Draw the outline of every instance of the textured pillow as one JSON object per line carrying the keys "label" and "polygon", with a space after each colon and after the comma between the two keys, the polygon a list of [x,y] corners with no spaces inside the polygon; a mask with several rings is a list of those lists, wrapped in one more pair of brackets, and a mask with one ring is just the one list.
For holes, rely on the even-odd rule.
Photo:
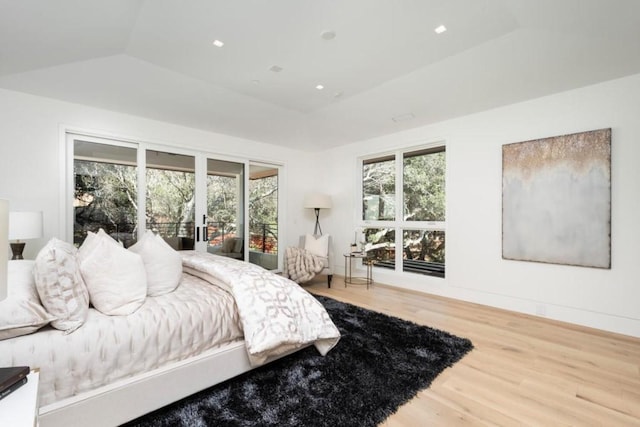
{"label": "textured pillow", "polygon": [[122,247],[104,232],[101,236],[99,231],[91,240],[85,251],[81,248],[82,255],[80,259],[80,270],[90,296],[90,301],[97,310],[108,315],[128,315],[137,310],[144,302],[147,291],[146,275],[142,258],[137,254],[127,250]]}
{"label": "textured pillow", "polygon": [[54,328],[70,333],[76,330],[85,322],[89,308],[89,295],[81,276],[76,256],[77,250],[73,245],[53,237],[38,254],[35,261],[34,275],[37,291],[43,306],[50,314],[56,317],[51,323]]}
{"label": "textured pillow", "polygon": [[8,298],[0,302],[0,340],[6,339],[34,332],[54,319],[40,304],[33,274],[34,260],[16,260],[8,262]]}
{"label": "textured pillow", "polygon": [[141,239],[135,244],[130,247],[129,250],[140,255],[142,258],[146,272],[147,282],[147,296],[156,296],[172,292],[179,284],[182,278],[182,261],[180,255],[164,241],[162,237],[154,234],[151,230],[147,230]]}
{"label": "textured pillow", "polygon": [[328,247],[329,235],[324,235],[317,238],[313,235],[307,234],[305,237],[305,245],[304,249],[318,256],[323,257],[328,257]]}

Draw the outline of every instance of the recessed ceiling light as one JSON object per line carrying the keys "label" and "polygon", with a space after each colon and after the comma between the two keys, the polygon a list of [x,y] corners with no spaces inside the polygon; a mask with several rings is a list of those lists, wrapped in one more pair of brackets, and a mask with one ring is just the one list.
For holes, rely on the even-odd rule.
{"label": "recessed ceiling light", "polygon": [[283,68],[277,65],[274,65],[270,67],[270,71],[275,72],[280,72],[284,69]]}
{"label": "recessed ceiling light", "polygon": [[334,94],[334,98],[339,98],[343,96],[343,92],[341,91],[336,92]]}
{"label": "recessed ceiling light", "polygon": [[318,84],[316,87],[317,90],[323,90],[324,88],[325,87],[321,84]]}
{"label": "recessed ceiling light", "polygon": [[441,25],[434,29],[434,31],[438,34],[441,34],[448,30],[446,28],[444,25]]}
{"label": "recessed ceiling light", "polygon": [[323,31],[325,32],[321,33],[321,38],[325,40],[333,40],[336,36],[336,32],[332,30],[327,30],[329,31]]}
{"label": "recessed ceiling light", "polygon": [[217,47],[219,47],[219,48],[224,46],[224,42],[221,41],[216,39],[216,40],[213,41],[213,45]]}
{"label": "recessed ceiling light", "polygon": [[398,122],[410,120],[414,118],[415,117],[413,113],[406,113],[408,114],[404,114],[393,117],[392,119],[394,122]]}

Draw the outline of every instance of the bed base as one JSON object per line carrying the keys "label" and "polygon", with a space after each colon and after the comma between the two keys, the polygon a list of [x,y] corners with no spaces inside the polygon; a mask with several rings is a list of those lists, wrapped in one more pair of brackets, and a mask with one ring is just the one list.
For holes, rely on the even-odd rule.
{"label": "bed base", "polygon": [[116,426],[131,420],[216,384],[253,369],[248,358],[244,341],[238,341],[181,361],[110,384],[48,405],[40,408],[38,419],[40,427],[67,427],[73,425],[99,427],[103,426],[107,427]]}

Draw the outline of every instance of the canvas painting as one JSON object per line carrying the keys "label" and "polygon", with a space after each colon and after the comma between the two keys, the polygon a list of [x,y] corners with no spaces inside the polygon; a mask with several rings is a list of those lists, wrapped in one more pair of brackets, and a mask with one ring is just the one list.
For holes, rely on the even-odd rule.
{"label": "canvas painting", "polygon": [[611,128],[591,131],[503,145],[502,250],[503,258],[508,259],[601,268],[611,268]]}

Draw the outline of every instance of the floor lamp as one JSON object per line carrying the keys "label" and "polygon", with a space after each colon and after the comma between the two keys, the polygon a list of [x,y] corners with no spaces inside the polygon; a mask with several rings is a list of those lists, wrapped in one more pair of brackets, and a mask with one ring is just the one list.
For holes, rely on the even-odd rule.
{"label": "floor lamp", "polygon": [[316,222],[315,224],[314,235],[322,235],[322,232],[319,221],[319,217],[320,209],[330,209],[332,206],[331,196],[321,193],[312,193],[305,196],[304,203],[304,208],[315,209]]}

